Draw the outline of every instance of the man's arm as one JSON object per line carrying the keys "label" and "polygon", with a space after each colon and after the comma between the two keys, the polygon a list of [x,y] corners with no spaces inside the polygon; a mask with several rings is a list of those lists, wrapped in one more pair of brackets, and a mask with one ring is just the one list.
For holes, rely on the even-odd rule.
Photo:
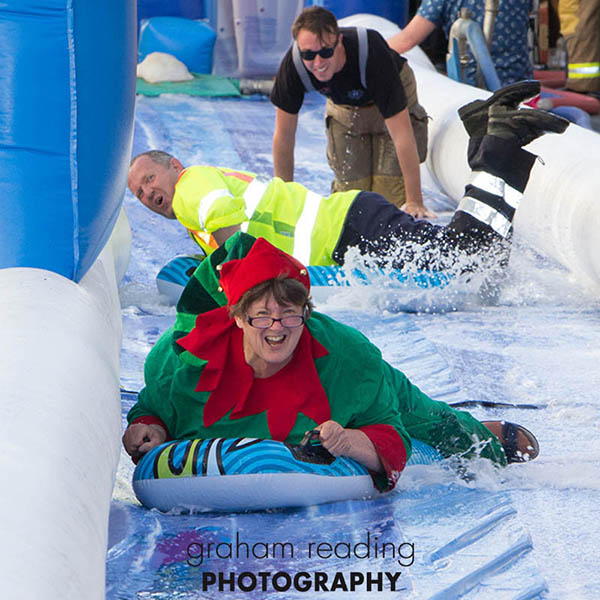
{"label": "man's arm", "polygon": [[422,42],[425,38],[433,32],[436,27],[434,23],[416,14],[403,30],[398,33],[387,40],[390,47],[401,55]]}
{"label": "man's arm", "polygon": [[294,156],[295,138],[298,119],[298,114],[288,113],[277,107],[276,111],[275,128],[273,139],[273,154],[274,176],[279,177],[285,181],[293,181],[294,171]]}
{"label": "man's arm", "polygon": [[419,160],[408,109],[405,109],[384,121],[394,143],[398,160],[404,179],[406,201],[403,210],[416,218],[427,217],[435,217],[434,213],[428,211],[424,206],[422,197]]}
{"label": "man's arm", "polygon": [[240,231],[241,227],[239,224],[227,227],[216,230],[212,234],[218,246],[222,245],[233,235],[238,231]]}

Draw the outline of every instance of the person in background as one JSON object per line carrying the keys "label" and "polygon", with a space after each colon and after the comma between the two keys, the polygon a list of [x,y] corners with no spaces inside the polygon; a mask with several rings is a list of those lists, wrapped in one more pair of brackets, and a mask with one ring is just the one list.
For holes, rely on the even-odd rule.
{"label": "person in background", "polygon": [[[531,0],[500,0],[495,20],[490,50],[490,55],[502,86],[532,78],[532,66],[529,54],[528,44],[529,14],[531,10]],[[415,15],[401,32],[388,39],[390,47],[401,55],[425,40],[437,27],[442,27],[448,39],[451,26],[459,17],[462,8],[469,8],[473,19],[483,28],[486,1],[482,0],[423,0]],[[474,85],[476,81],[476,61],[469,52],[471,58],[466,68],[467,81]]]}
{"label": "person in background", "polygon": [[468,161],[473,171],[472,180],[465,188],[465,195],[447,227],[436,225],[424,220],[416,220],[375,193],[354,191],[337,193],[323,198],[294,182],[285,183],[280,177],[264,183],[250,173],[206,166],[184,168],[179,160],[165,152],[153,151],[139,155],[132,160],[128,180],[129,189],[148,208],[168,218],[178,218],[208,255],[241,228],[256,237],[262,237],[307,265],[342,265],[348,248],[358,248],[362,254],[375,256],[395,268],[403,269],[408,261],[412,267],[436,270],[451,268],[458,262],[463,264],[466,255],[476,255],[479,264],[504,266],[508,257],[513,219],[536,157],[522,147],[546,132],[563,132],[569,122],[545,111],[518,108],[520,102],[539,94],[539,82],[527,81],[503,88],[486,100],[476,100],[459,109],[459,114],[469,135]]}
{"label": "person in background", "polygon": [[164,333],[148,355],[144,372],[146,385],[128,414],[129,424],[123,436],[124,447],[135,461],[152,448],[170,439],[198,439],[252,437],[298,444],[308,431],[317,430],[322,445],[333,455],[353,458],[368,469],[378,490],[392,490],[411,453],[411,437],[425,442],[447,457],[484,458],[499,466],[534,459],[540,450],[532,433],[516,424],[499,422],[480,423],[467,412],[458,411],[425,395],[401,372],[384,361],[378,348],[358,331],[312,309],[308,271],[300,262],[266,241],[238,232],[198,267],[197,274],[186,287],[178,306],[176,326]]}
{"label": "person in background", "polygon": [[566,85],[567,89],[578,92],[589,93],[600,99],[600,0],[560,0],[558,8],[561,28],[561,33],[565,39],[567,51],[567,65],[568,71]]}
{"label": "person in background", "polygon": [[340,29],[334,15],[323,7],[313,6],[305,9],[296,19],[292,28],[294,43],[281,62],[270,97],[276,109],[273,149],[274,175],[286,181],[293,181],[295,136],[299,114],[306,92],[315,90],[327,97],[326,110],[327,158],[335,176],[331,191],[345,191],[355,189],[377,192],[414,217],[435,216],[424,207],[421,190],[419,163],[425,160],[427,149],[427,115],[418,102],[414,75],[404,58],[392,51],[376,30],[349,27]]}

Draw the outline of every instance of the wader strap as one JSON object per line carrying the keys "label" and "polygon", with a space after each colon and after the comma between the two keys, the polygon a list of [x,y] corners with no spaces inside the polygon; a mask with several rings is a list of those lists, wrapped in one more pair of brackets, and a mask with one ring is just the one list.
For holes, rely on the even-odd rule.
{"label": "wader strap", "polygon": [[299,49],[296,41],[294,41],[292,48],[292,54],[294,65],[299,76],[305,88],[306,92],[315,91],[307,71],[302,62],[300,55]]}
{"label": "wader strap", "polygon": [[366,67],[368,55],[368,41],[367,30],[363,27],[356,27],[357,35],[358,39],[359,59],[360,78],[361,84],[363,88],[367,89],[366,80]]}

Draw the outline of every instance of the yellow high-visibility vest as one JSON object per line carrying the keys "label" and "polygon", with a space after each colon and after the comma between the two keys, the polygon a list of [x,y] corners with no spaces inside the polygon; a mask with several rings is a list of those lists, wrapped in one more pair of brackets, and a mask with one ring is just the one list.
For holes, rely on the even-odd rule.
{"label": "yellow high-visibility vest", "polygon": [[222,228],[241,224],[241,229],[256,237],[263,237],[279,248],[291,254],[305,264],[328,266],[335,264],[332,255],[340,236],[347,213],[359,190],[335,193],[325,197],[315,194],[296,182],[285,182],[279,178],[263,181],[252,173],[217,167],[195,166],[186,169],[182,172],[176,185],[173,201],[173,209],[178,219],[207,254],[214,250],[215,245],[209,234]]}

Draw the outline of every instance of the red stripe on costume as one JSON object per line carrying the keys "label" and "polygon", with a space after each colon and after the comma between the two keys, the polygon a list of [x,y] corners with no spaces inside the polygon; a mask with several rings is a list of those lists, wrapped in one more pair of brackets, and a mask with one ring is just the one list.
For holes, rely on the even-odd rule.
{"label": "red stripe on costume", "polygon": [[393,426],[384,424],[378,424],[359,427],[358,429],[366,434],[375,447],[383,467],[388,478],[388,487],[385,491],[392,490],[407,462],[407,455],[403,440],[400,435]]}

